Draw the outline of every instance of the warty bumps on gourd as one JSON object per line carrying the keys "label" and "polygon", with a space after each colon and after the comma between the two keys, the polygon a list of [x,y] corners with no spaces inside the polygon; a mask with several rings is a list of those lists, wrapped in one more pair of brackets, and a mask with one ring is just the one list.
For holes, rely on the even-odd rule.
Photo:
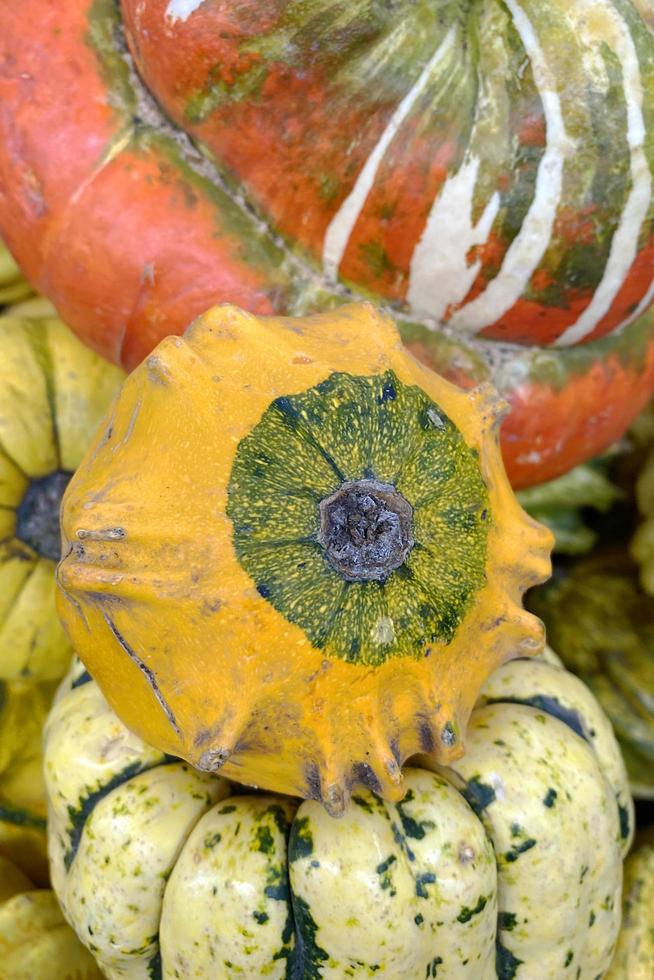
{"label": "warty bumps on gourd", "polygon": [[496,430],[504,407],[489,387],[464,393],[418,363],[404,348],[393,322],[366,303],[306,318],[257,318],[231,307],[214,308],[193,323],[183,338],[166,339],[130,376],[66,492],[62,509],[63,558],[58,568],[58,608],[74,645],[119,716],[147,741],[198,766],[270,789],[322,800],[332,813],[342,812],[352,787],[361,783],[396,800],[403,795],[401,764],[421,750],[444,762],[461,754],[466,725],[480,686],[492,670],[509,657],[536,654],[542,646],[542,624],[521,606],[522,593],[550,573],[551,533],[526,515],[514,498],[503,467]]}

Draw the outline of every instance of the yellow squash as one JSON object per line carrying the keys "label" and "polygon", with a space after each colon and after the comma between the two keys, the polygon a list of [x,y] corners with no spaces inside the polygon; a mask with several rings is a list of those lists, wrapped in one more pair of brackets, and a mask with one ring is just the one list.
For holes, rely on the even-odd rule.
{"label": "yellow squash", "polygon": [[393,322],[363,303],[305,319],[257,318],[230,307],[214,308],[192,325],[184,338],[168,338],[134,371],[67,491],[62,512],[64,551],[58,570],[58,608],[74,645],[121,719],[144,739],[200,768],[278,791],[322,800],[333,813],[341,813],[353,786],[362,784],[395,800],[404,794],[400,766],[418,750],[444,762],[461,755],[463,732],[480,686],[492,670],[510,656],[535,654],[542,646],[542,624],[520,607],[522,592],[548,575],[551,534],[521,511],[506,479],[496,438],[501,408],[492,390],[461,391],[424,368],[405,351]]}
{"label": "yellow squash", "polygon": [[42,766],[42,729],[52,698],[52,686],[25,681],[0,682],[0,855],[19,865],[23,872],[38,885],[46,885],[48,878],[46,848],[46,805]]}
{"label": "yellow squash", "polygon": [[30,300],[0,317],[0,679],[57,679],[65,672],[70,658],[70,646],[57,619],[54,604],[54,567],[60,553],[59,507],[63,491],[88,446],[93,432],[122,380],[123,373],[84,347],[67,329],[44,300]]}
{"label": "yellow squash", "polygon": [[35,887],[20,869],[5,857],[0,856],[0,980],[101,980],[102,975],[89,952],[80,943],[71,929],[66,923],[52,891]]}
{"label": "yellow squash", "polygon": [[508,662],[491,675],[472,714],[465,755],[449,767],[427,772],[417,758],[407,770],[405,800],[392,804],[367,790],[356,791],[344,816],[336,821],[316,802],[244,790],[220,777],[199,772],[142,742],[121,723],[89,676],[77,665],[64,682],[46,725],[45,764],[50,813],[49,836],[53,886],[67,918],[109,978],[237,980],[241,978],[359,980],[489,980],[519,978],[596,980],[609,967],[620,923],[622,859],[632,839],[633,811],[624,768],[609,722],[582,681],[540,658]]}
{"label": "yellow squash", "polygon": [[606,975],[606,980],[651,980],[654,975],[654,828],[637,840],[638,845],[625,864],[625,873],[623,903],[623,920],[615,955],[611,968]]}

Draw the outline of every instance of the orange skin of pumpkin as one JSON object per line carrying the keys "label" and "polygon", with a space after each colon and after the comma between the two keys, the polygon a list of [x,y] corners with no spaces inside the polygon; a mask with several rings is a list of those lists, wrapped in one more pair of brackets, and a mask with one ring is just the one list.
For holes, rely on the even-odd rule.
{"label": "orange skin of pumpkin", "polygon": [[[139,142],[126,136],[127,114],[115,102],[89,40],[90,0],[70,0],[62,6],[40,0],[25,0],[19,5],[2,5],[0,20],[0,231],[31,282],[53,301],[62,317],[96,350],[130,370],[166,335],[180,333],[195,316],[217,302],[230,302],[257,314],[283,312],[291,306],[296,286],[262,250],[248,248],[209,193],[202,193],[155,138]],[[598,452],[620,437],[654,391],[654,337],[650,328],[645,348],[634,357],[604,346],[589,367],[567,363],[568,351],[557,352],[563,370],[555,383],[531,370],[530,349],[509,348],[528,367],[520,378],[497,379],[491,370],[474,372],[419,341],[407,345],[429,366],[467,388],[490,376],[512,408],[501,433],[504,459],[513,486],[520,487],[548,480]],[[201,66],[196,58],[197,34],[170,27],[152,41],[157,56],[150,62],[159,82],[164,76],[172,48],[186,63],[190,80]],[[530,340],[548,341],[570,320],[571,310],[547,315],[524,302],[512,312],[510,328],[519,331],[522,318]],[[594,337],[604,333],[642,290],[642,282],[652,274],[652,248],[643,250],[607,318],[598,325]],[[274,156],[273,120],[268,137],[262,129],[263,152],[277,189],[297,180],[292,157]],[[233,128],[227,161],[248,155]],[[406,221],[398,221],[396,247],[400,254],[407,231]],[[164,0],[146,9],[163,24]],[[227,17],[221,5],[206,5],[218,17]],[[153,26],[147,19],[139,25],[139,37]],[[199,34],[211,27],[210,21],[197,20]],[[250,125],[261,128],[263,118],[255,113]],[[320,97],[320,78],[315,76],[316,98]],[[126,22],[134,5],[126,4]],[[233,57],[225,40],[225,58]],[[355,106],[350,124],[357,125]]]}

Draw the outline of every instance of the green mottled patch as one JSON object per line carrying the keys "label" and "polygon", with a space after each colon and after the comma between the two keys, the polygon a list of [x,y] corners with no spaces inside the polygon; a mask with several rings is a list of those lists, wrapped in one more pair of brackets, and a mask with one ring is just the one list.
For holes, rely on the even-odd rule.
{"label": "green mottled patch", "polygon": [[439,956],[437,956],[428,964],[425,975],[426,980],[429,980],[429,978],[436,978],[438,973],[438,966],[443,963],[443,959]]}
{"label": "green mottled patch", "polygon": [[300,817],[294,821],[291,830],[288,853],[290,862],[303,858],[312,856],[313,851],[313,839],[310,828],[310,817]]}
{"label": "green mottled patch", "polygon": [[480,896],[476,906],[472,909],[465,907],[462,908],[460,913],[457,917],[457,921],[463,924],[467,923],[476,915],[482,912],[488,901],[487,896]]}
{"label": "green mottled patch", "polygon": [[466,786],[462,789],[462,794],[478,817],[480,817],[485,809],[495,801],[496,797],[495,790],[490,786],[482,782],[479,777],[475,776],[467,782]]}
{"label": "green mottled patch", "polygon": [[162,980],[163,973],[162,972],[162,963],[161,952],[158,950],[154,956],[149,961],[147,967],[147,975],[150,980]]}
{"label": "green mottled patch", "polygon": [[518,974],[518,969],[522,962],[507,948],[497,939],[496,946],[496,968],[497,980],[514,980]]}
{"label": "green mottled patch", "polygon": [[296,931],[296,945],[292,959],[291,976],[308,980],[320,980],[323,974],[321,965],[329,959],[329,955],[317,942],[318,927],[311,913],[310,907],[306,901],[297,895],[292,894],[292,902]]}
{"label": "green mottled patch", "polygon": [[390,870],[392,865],[396,863],[397,859],[396,855],[391,855],[376,867],[376,872],[380,878],[380,888],[385,891],[388,890],[391,896],[396,895],[396,890],[393,886],[392,874]]}
{"label": "green mottled patch", "polygon": [[408,790],[403,800],[395,805],[400,817],[404,834],[407,837],[420,840],[423,839],[428,831],[434,829],[435,823],[429,820],[423,821],[417,821],[407,812],[407,808],[414,799],[414,794],[412,790]]}
{"label": "green mottled patch", "polygon": [[353,795],[351,799],[354,804],[358,806],[366,812],[371,814],[374,813],[374,809],[370,802],[365,798],[358,795]]}
{"label": "green mottled patch", "polygon": [[629,836],[631,831],[630,816],[629,811],[627,807],[619,803],[618,806],[620,830],[620,835],[622,840],[626,840]]}
{"label": "green mottled patch", "polygon": [[550,808],[554,807],[557,797],[557,792],[554,788],[549,788],[543,800],[544,807]]}
{"label": "green mottled patch", "polygon": [[415,889],[417,897],[426,898],[430,897],[426,886],[430,884],[435,884],[437,879],[435,873],[431,872],[426,872],[416,876],[415,881]]}
{"label": "green mottled patch", "polygon": [[504,911],[500,911],[498,914],[498,929],[505,931],[512,931],[517,924],[517,916],[513,913]]}
{"label": "green mottled patch", "polygon": [[264,825],[257,828],[256,835],[255,849],[264,854],[269,855],[275,853],[275,842],[270,828]]}
{"label": "green mottled patch", "polygon": [[535,847],[537,843],[535,839],[530,838],[516,845],[504,854],[504,858],[506,862],[511,863],[517,861],[520,855]]}
{"label": "green mottled patch", "polygon": [[[303,629],[313,645],[330,656],[374,666],[394,657],[421,657],[425,644],[451,642],[477,591],[484,585],[487,539],[489,527],[488,492],[482,478],[478,459],[449,418],[420,388],[403,384],[390,370],[379,376],[359,377],[337,372],[313,388],[296,395],[276,398],[238,448],[229,484],[227,513],[232,522],[235,553],[262,596],[290,621]],[[412,508],[413,544],[404,562],[380,580],[348,581],[332,564],[319,539],[319,505],[345,484],[370,480],[396,489]]]}

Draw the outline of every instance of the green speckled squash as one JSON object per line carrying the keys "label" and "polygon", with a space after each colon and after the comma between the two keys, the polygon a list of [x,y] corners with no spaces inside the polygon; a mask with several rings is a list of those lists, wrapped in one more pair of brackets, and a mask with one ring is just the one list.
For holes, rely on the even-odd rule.
{"label": "green speckled squash", "polygon": [[479,980],[521,978],[594,980],[609,967],[620,923],[622,859],[631,839],[632,808],[623,765],[609,723],[591,694],[576,677],[541,659],[511,661],[491,676],[472,715],[465,755],[450,767],[428,772],[417,758],[406,772],[406,795],[400,803],[387,803],[367,790],[355,793],[343,818],[335,821],[317,802],[245,791],[148,746],[122,726],[83,667],[76,664],[64,682],[46,726],[46,779],[50,806],[49,839],[53,885],[68,920],[109,978],[318,978],[465,978]]}
{"label": "green speckled squash", "polygon": [[654,600],[639,589],[637,571],[624,552],[598,553],[572,567],[557,569],[552,581],[528,594],[529,607],[546,622],[549,641],[568,667],[578,673],[589,686],[610,718],[620,741],[634,792],[637,797],[654,798]]}
{"label": "green speckled squash", "polygon": [[55,315],[50,305],[36,298],[0,317],[0,679],[59,679],[70,661],[70,646],[57,619],[54,606],[54,566],[60,554],[59,506],[64,489],[86,450],[93,433],[122,379],[122,372],[85,348]]}
{"label": "green speckled squash", "polygon": [[623,921],[615,956],[605,980],[650,980],[654,975],[654,827],[637,841],[637,847],[626,861],[623,902]]}

